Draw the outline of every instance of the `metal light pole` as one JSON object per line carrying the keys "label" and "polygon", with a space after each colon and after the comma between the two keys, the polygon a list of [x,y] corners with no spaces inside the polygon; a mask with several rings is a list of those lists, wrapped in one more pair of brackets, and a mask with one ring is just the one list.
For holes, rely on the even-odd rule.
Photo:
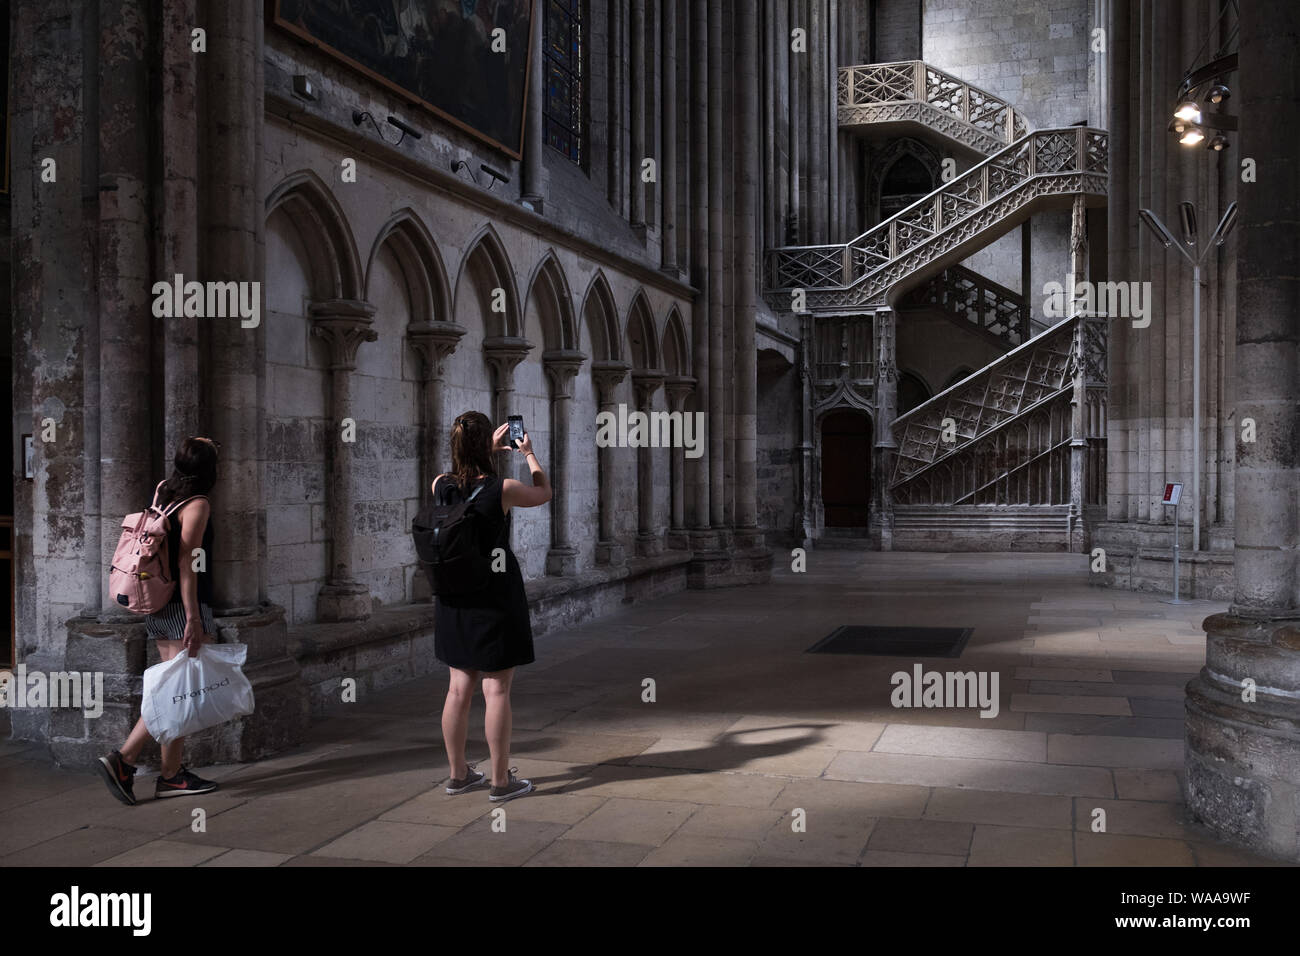
{"label": "metal light pole", "polygon": [[[1194,352],[1193,385],[1193,470],[1192,493],[1193,521],[1193,551],[1199,551],[1201,503],[1200,488],[1201,458],[1200,449],[1201,427],[1201,332],[1200,309],[1201,264],[1209,250],[1222,245],[1235,224],[1237,216],[1237,204],[1234,200],[1228,207],[1205,247],[1195,258],[1179,244],[1171,232],[1150,209],[1140,209],[1140,219],[1166,248],[1175,247],[1193,267],[1194,292],[1193,296]],[[1189,201],[1179,204],[1184,244],[1192,250],[1196,249],[1198,238],[1195,208]]]}

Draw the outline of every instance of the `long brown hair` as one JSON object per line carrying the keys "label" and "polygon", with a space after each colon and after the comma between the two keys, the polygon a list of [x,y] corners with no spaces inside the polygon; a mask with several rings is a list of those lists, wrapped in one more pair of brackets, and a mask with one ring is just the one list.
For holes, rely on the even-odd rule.
{"label": "long brown hair", "polygon": [[165,507],[172,502],[193,496],[207,494],[216,483],[218,454],[217,449],[211,441],[198,437],[185,438],[178,448],[173,459],[174,470],[172,476],[164,482],[158,496],[159,507]]}
{"label": "long brown hair", "polygon": [[479,475],[496,475],[491,451],[494,429],[487,416],[477,411],[469,411],[457,417],[451,430],[450,443],[452,458],[452,475],[462,491],[468,490],[469,483]]}

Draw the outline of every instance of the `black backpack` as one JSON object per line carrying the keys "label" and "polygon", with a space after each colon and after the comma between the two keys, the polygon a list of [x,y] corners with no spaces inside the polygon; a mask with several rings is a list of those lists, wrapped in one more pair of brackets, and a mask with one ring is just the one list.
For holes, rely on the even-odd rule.
{"label": "black backpack", "polygon": [[482,518],[470,505],[483,489],[482,483],[466,498],[461,494],[457,485],[448,481],[460,500],[456,503],[438,503],[438,496],[446,500],[449,496],[445,488],[439,490],[440,494],[420,510],[413,522],[412,533],[418,557],[428,577],[434,594],[443,597],[468,595],[484,589],[490,579],[491,562],[480,542]]}

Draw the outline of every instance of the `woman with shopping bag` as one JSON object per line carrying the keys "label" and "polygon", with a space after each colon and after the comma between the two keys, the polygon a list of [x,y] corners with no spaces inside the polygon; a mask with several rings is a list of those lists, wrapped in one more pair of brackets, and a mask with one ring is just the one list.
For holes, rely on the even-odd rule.
{"label": "woman with shopping bag", "polygon": [[[207,437],[191,437],[182,442],[175,454],[173,475],[159,485],[154,504],[168,519],[167,545],[170,580],[176,585],[169,601],[144,619],[147,635],[157,641],[160,658],[166,664],[183,652],[197,658],[204,643],[213,640],[216,630],[212,611],[213,589],[210,570],[196,572],[190,556],[201,547],[203,555],[202,568],[213,567],[213,538],[207,494],[216,483],[219,443]],[[160,735],[150,732],[143,714],[120,749],[98,759],[97,767],[115,798],[128,805],[136,804],[133,786],[137,760],[147,740]],[[217,783],[200,778],[181,763],[184,738],[167,739],[161,738],[162,769],[155,786],[155,796],[159,798],[207,793],[218,789]],[[116,597],[125,607],[127,593]]]}

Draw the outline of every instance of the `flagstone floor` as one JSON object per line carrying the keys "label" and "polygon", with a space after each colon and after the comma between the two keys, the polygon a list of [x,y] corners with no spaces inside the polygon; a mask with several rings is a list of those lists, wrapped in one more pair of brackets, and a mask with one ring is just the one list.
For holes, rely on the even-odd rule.
{"label": "flagstone floor", "polygon": [[[537,641],[538,662],[517,672],[514,700],[514,763],[538,792],[504,804],[504,833],[483,790],[447,797],[439,717],[446,679],[441,673],[362,700],[315,724],[305,745],[261,763],[203,769],[222,789],[199,798],[121,806],[90,772],[53,768],[39,747],[0,741],[0,866],[693,865],[997,866],[1268,865],[1268,861],[1228,846],[1189,819],[1180,795],[1183,688],[1204,660],[1203,618],[1226,607],[1209,601],[1171,607],[1160,596],[1090,588],[1084,557],[1061,555],[952,555],[813,551],[806,574],[777,569],[769,586],[676,594]],[[855,623],[974,627],[961,660],[925,659],[924,669],[998,672],[999,714],[983,719],[976,709],[904,709],[890,706],[891,673],[911,670],[916,660],[803,653],[838,625]],[[480,697],[472,715],[470,759],[487,766]],[[206,811],[206,833],[190,830],[195,807]],[[655,681],[656,701],[642,702],[644,679]],[[153,777],[140,775],[136,789],[151,794]]]}

